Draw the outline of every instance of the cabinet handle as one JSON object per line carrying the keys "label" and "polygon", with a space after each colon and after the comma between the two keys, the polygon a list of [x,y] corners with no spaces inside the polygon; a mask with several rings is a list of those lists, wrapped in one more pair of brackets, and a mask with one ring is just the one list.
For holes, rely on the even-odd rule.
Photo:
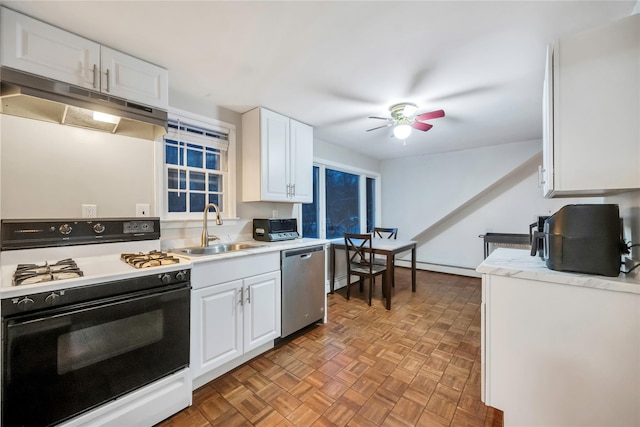
{"label": "cabinet handle", "polygon": [[96,89],[98,88],[98,75],[97,64],[94,64],[93,67],[93,88]]}
{"label": "cabinet handle", "polygon": [[545,183],[544,176],[545,168],[544,170],[540,164],[538,167],[538,188],[541,188]]}
{"label": "cabinet handle", "polygon": [[296,196],[295,195],[295,184],[292,184],[292,197]]}
{"label": "cabinet handle", "polygon": [[287,184],[287,188],[286,193],[287,191],[287,197],[290,197],[291,195],[291,185],[289,184]]}
{"label": "cabinet handle", "polygon": [[109,84],[110,83],[109,80],[109,69],[107,69],[106,72],[106,92],[108,92],[110,91]]}
{"label": "cabinet handle", "polygon": [[244,304],[244,288],[241,288],[240,291],[240,301],[242,307]]}
{"label": "cabinet handle", "polygon": [[248,294],[247,300],[246,300],[249,305],[251,302],[251,290],[250,286],[247,290],[247,296]]}

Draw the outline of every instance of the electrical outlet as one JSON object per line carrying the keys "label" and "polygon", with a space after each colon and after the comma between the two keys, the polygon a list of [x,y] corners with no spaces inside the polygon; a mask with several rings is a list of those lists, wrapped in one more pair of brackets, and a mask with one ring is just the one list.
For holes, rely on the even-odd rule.
{"label": "electrical outlet", "polygon": [[97,216],[97,205],[93,204],[83,204],[82,207],[82,217],[85,218],[96,218]]}
{"label": "electrical outlet", "polygon": [[139,217],[149,217],[150,215],[150,205],[148,204],[136,204],[136,216]]}

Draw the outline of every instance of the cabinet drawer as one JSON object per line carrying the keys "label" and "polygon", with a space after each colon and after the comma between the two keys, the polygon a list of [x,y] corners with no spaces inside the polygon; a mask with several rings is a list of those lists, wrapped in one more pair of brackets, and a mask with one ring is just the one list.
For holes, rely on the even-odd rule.
{"label": "cabinet drawer", "polygon": [[193,264],[191,280],[193,289],[201,288],[240,279],[251,276],[262,274],[280,269],[280,251],[276,251],[265,253],[248,255],[234,258],[230,258]]}

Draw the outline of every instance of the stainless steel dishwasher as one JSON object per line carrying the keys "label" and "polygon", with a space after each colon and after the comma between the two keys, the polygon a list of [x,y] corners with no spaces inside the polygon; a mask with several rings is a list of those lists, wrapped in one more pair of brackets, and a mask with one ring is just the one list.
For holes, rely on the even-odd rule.
{"label": "stainless steel dishwasher", "polygon": [[314,246],[304,248],[281,251],[282,291],[281,315],[282,322],[281,329],[282,333],[281,337],[285,337],[315,322],[324,318],[326,296],[325,291],[325,246]]}

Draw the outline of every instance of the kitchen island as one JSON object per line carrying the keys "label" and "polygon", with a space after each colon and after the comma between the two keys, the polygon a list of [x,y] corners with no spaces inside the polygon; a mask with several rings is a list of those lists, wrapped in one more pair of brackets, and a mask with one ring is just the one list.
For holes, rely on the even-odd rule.
{"label": "kitchen island", "polygon": [[482,399],[487,405],[504,410],[504,426],[564,426],[569,425],[592,426],[623,426],[640,425],[640,280],[623,276],[609,277],[553,271],[546,268],[542,259],[530,256],[528,251],[515,249],[497,249],[476,270],[482,274]]}

